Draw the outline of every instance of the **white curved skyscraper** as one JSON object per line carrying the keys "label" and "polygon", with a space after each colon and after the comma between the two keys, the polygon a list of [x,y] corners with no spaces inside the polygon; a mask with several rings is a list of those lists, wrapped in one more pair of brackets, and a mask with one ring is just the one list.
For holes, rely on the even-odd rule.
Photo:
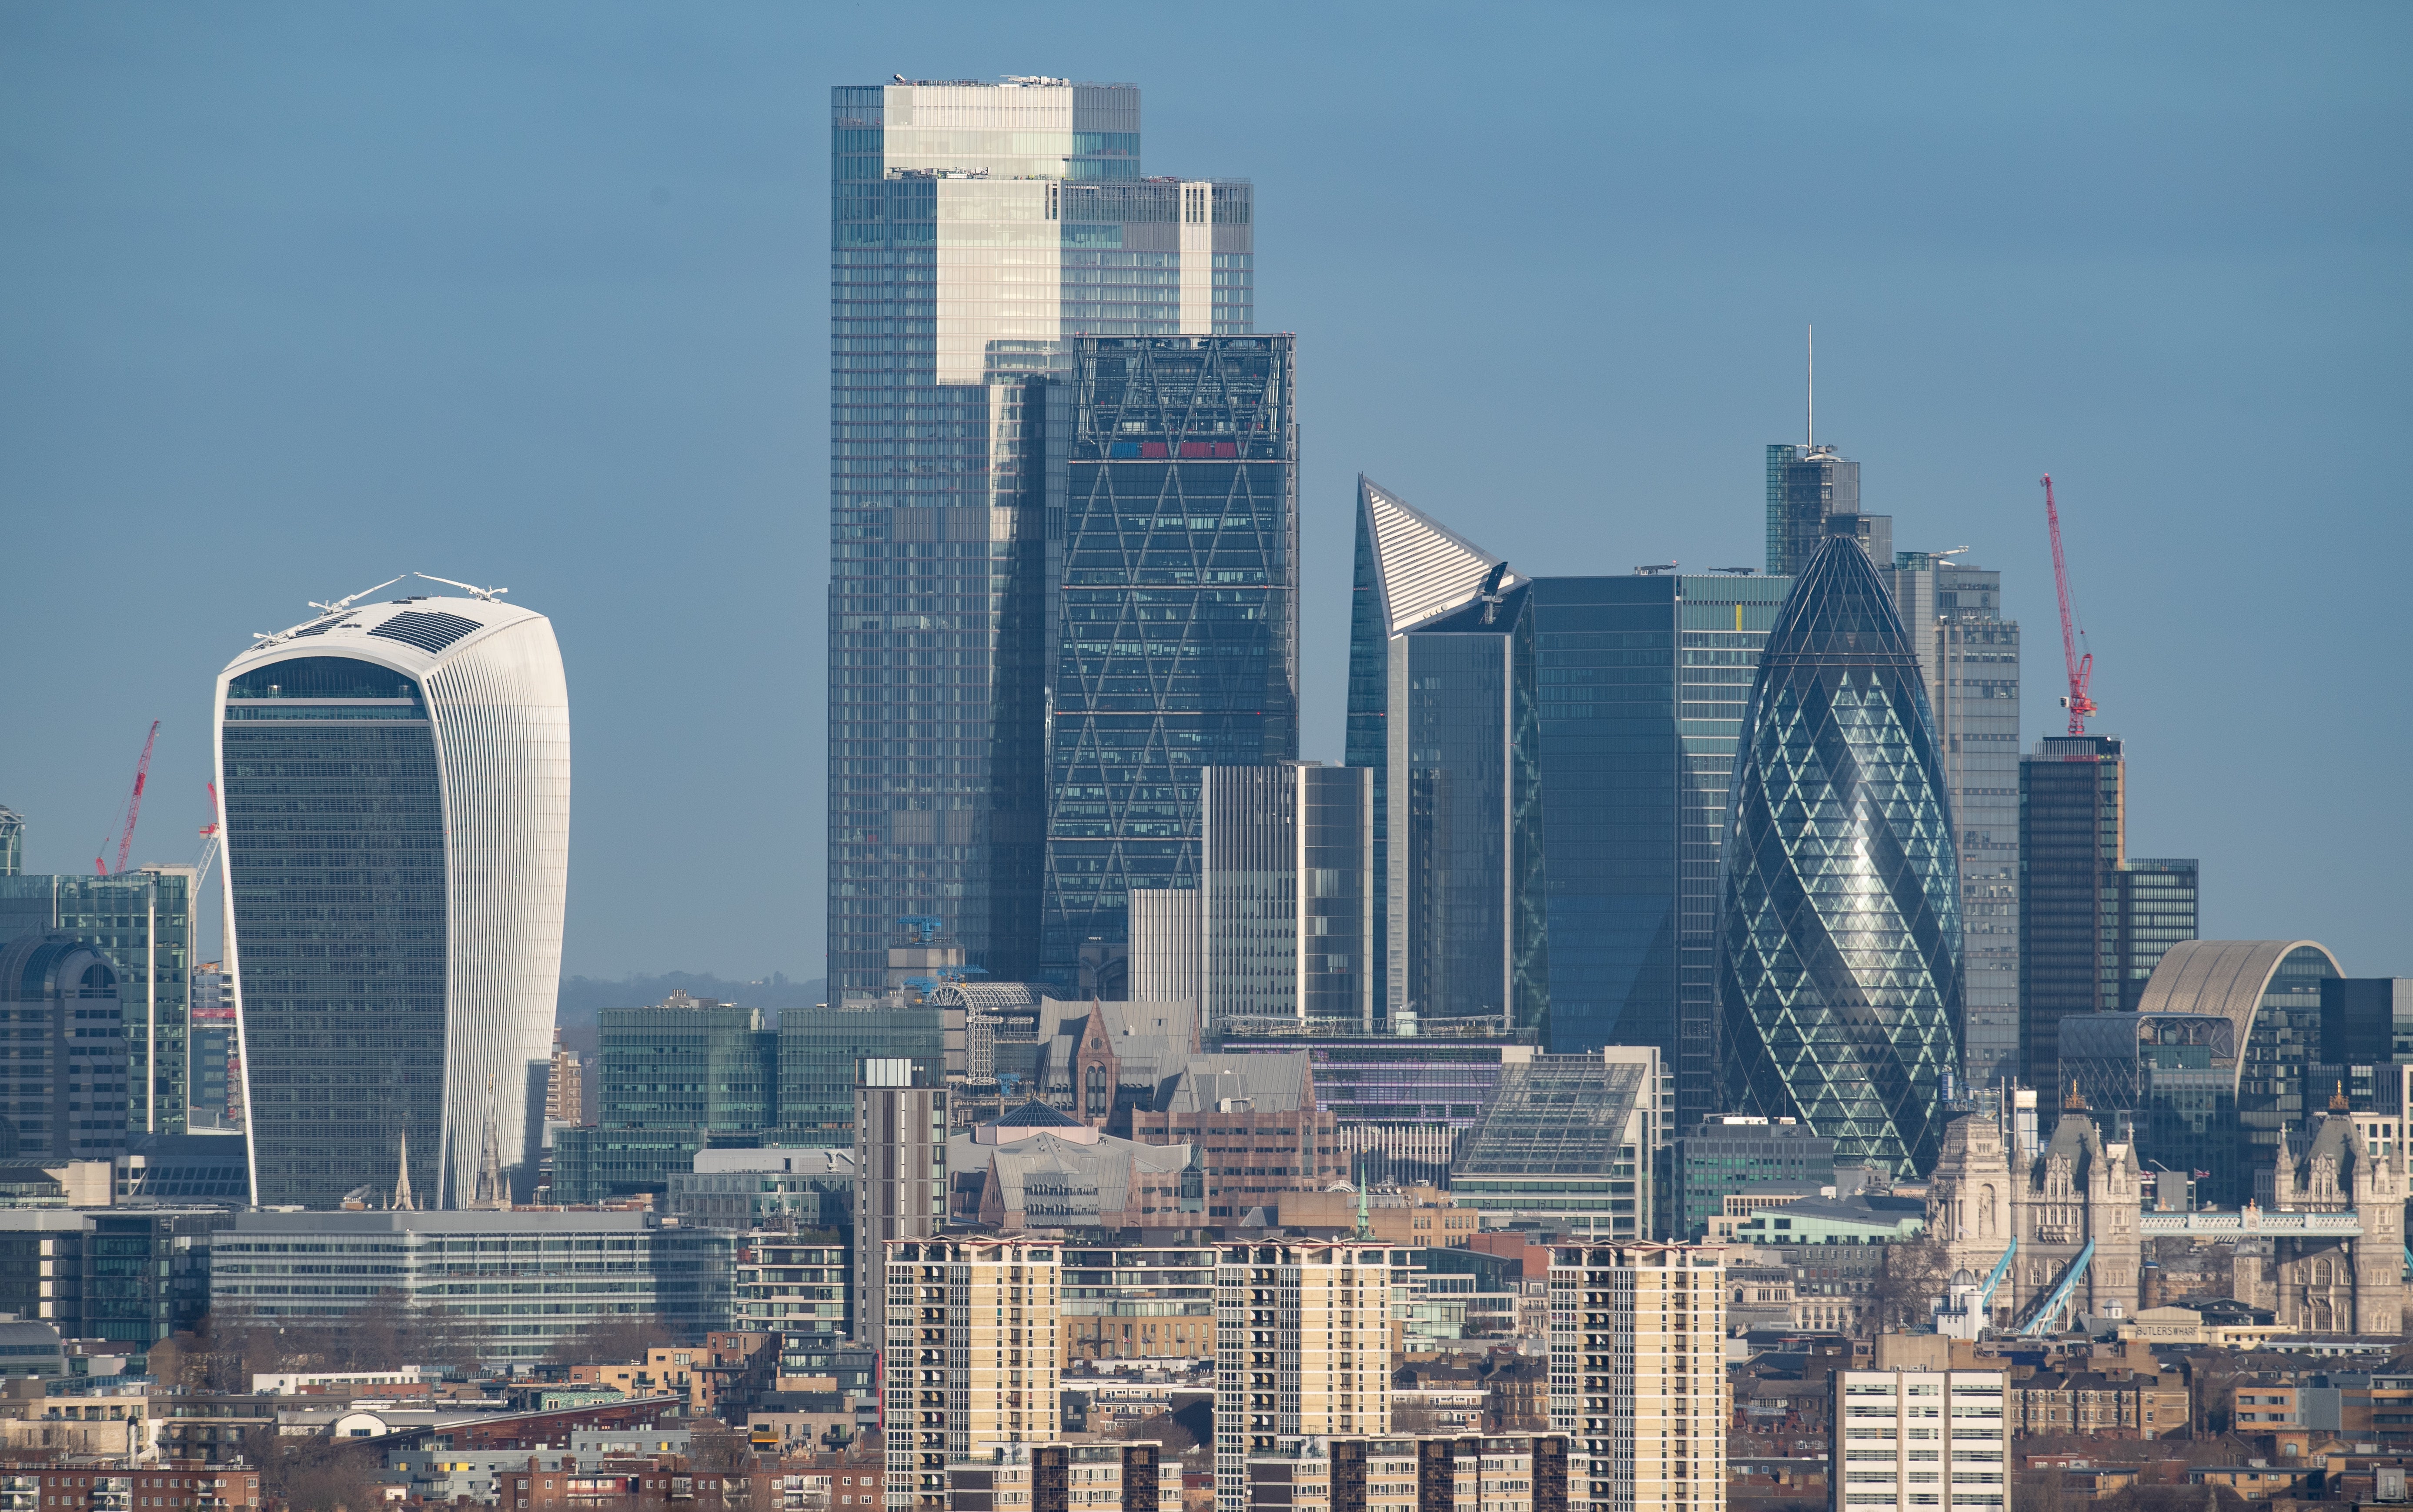
{"label": "white curved skyscraper", "polygon": [[356,1187],[392,1188],[407,1133],[413,1187],[430,1206],[465,1207],[473,1199],[490,1130],[506,1177],[523,1196],[532,1183],[559,971],[569,827],[570,737],[565,675],[549,619],[487,598],[432,597],[348,608],[262,640],[222,671],[216,688],[216,769],[231,906],[225,955],[238,1011],[256,1203],[333,1208]]}

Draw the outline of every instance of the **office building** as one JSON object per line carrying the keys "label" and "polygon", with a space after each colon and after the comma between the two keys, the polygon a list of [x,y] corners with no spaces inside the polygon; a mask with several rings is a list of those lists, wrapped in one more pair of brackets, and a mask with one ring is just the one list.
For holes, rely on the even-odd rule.
{"label": "office building", "polygon": [[1270,1214],[1284,1191],[1320,1189],[1347,1176],[1332,1112],[1321,1107],[1307,1054],[1187,1056],[1147,1105],[1130,1110],[1132,1139],[1157,1146],[1194,1145],[1206,1224],[1236,1224],[1261,1208]]}
{"label": "office building", "polygon": [[1196,1227],[1205,1222],[1206,1173],[1196,1145],[1150,1145],[1111,1135],[1035,1101],[950,1140],[950,1221],[1008,1233],[1034,1228],[1116,1231]]}
{"label": "office building", "polygon": [[[2239,1067],[2236,1026],[2222,1014],[2115,1012],[2064,1015],[2059,1025],[2059,1097],[2083,1105],[2106,1138],[2132,1144],[2143,1170],[2169,1172],[2171,1183],[2189,1182],[2210,1203],[2239,1191],[2243,1149],[2237,1114]],[[2156,1196],[2165,1208],[2182,1206],[2157,1189]]]}
{"label": "office building", "polygon": [[972,1455],[947,1466],[945,1505],[958,1508],[984,1506],[1040,1512],[1181,1512],[1182,1482],[1180,1462],[1163,1463],[1163,1445],[1151,1440],[1113,1443],[1008,1443],[978,1445]]}
{"label": "office building", "polygon": [[1710,1222],[1723,1214],[1726,1195],[1753,1187],[1782,1183],[1814,1190],[1836,1183],[1835,1141],[1797,1121],[1741,1116],[1720,1116],[1691,1125],[1673,1140],[1670,1162],[1669,1238],[1696,1242],[1708,1233]]}
{"label": "office building", "polygon": [[554,1045],[548,1068],[545,1116],[547,1122],[575,1126],[584,1123],[585,1108],[585,1067],[579,1055],[564,1045],[560,1029],[556,1026],[554,1035]]}
{"label": "office building", "polygon": [[1716,937],[1726,801],[1738,735],[1759,654],[1791,579],[1741,574],[1689,575],[1651,571],[1622,577],[1537,578],[1532,594],[1541,700],[1539,728],[1547,901],[1552,1052],[1577,1053],[1613,1044],[1656,1045],[1677,1078],[1679,1108],[1690,1119],[1716,1111]]}
{"label": "office building", "polygon": [[778,1036],[763,1027],[762,1011],[691,997],[678,989],[659,1006],[603,1009],[600,1015],[600,1104],[596,1124],[554,1130],[553,1194],[556,1202],[584,1204],[665,1191],[672,1174],[691,1168],[697,1152],[715,1142],[758,1144],[778,1122]]}
{"label": "office building", "polygon": [[2021,626],[2001,615],[2000,573],[1940,554],[1902,552],[1887,576],[1921,666],[1936,727],[1959,853],[1964,966],[1963,1080],[1985,1088],[2021,1074],[2019,1031],[2019,904]]}
{"label": "office building", "polygon": [[882,1297],[892,1242],[935,1236],[947,1218],[949,1113],[947,1089],[930,1083],[910,1060],[868,1060],[862,1064],[855,1094],[853,1153],[857,1180],[854,1202],[853,1309],[858,1344],[884,1347],[877,1328],[890,1317]]}
{"label": "office building", "polygon": [[1569,1444],[1564,1435],[1516,1435],[1291,1438],[1246,1461],[1250,1512],[1320,1506],[1359,1512],[1569,1512]]}
{"label": "office building", "polygon": [[1832,1503],[1837,1508],[1864,1507],[1907,1512],[1961,1508],[2004,1512],[2008,1508],[2011,1459],[2007,1374],[2001,1371],[1835,1371],[1828,1460],[1835,1481]]}
{"label": "office building", "polygon": [[1129,895],[1139,890],[1193,890],[1201,881],[1202,769],[1294,761],[1297,754],[1297,486],[1292,336],[1168,335],[1146,338],[1086,337],[1072,343],[1072,412],[1050,710],[1043,973],[1071,987],[1085,941],[1110,947],[1129,942]]}
{"label": "office building", "polygon": [[1021,77],[995,84],[905,82],[832,90],[832,218],[829,986],[833,999],[880,986],[889,922],[899,914],[934,915],[992,980],[1033,981],[1039,965],[1045,854],[1049,691],[1068,482],[1064,456],[1050,442],[1072,435],[1072,336],[1194,338],[1248,334],[1251,323],[1252,193],[1244,182],[1142,178],[1138,89]]}
{"label": "office building", "polygon": [[68,1339],[111,1341],[134,1345],[138,1351],[200,1327],[210,1302],[210,1235],[232,1223],[234,1215],[226,1210],[106,1208],[77,1210],[0,1209],[0,1312],[51,1324]]}
{"label": "office building", "polygon": [[1758,667],[1734,777],[1719,969],[1728,1106],[1734,1112],[1795,1118],[1836,1142],[1838,1158],[1909,1174],[1932,1167],[1940,1144],[1945,1082],[1957,1070],[1962,1001],[1959,882],[1938,745],[1917,658],[1890,594],[1841,514],[1783,605]]}
{"label": "office building", "polygon": [[2125,848],[2126,776],[2123,744],[2118,737],[2092,734],[2046,736],[2021,762],[2021,973],[2024,1080],[2049,1086],[2058,1045],[2057,1023],[2066,1014],[2135,1011],[2158,959],[2171,945],[2197,934],[2198,867],[2194,860],[2128,858]]}
{"label": "office building", "polygon": [[1061,1245],[1052,1239],[920,1238],[895,1239],[887,1246],[877,1294],[886,1324],[882,1379],[886,1507],[943,1509],[949,1506],[947,1469],[971,1460],[981,1445],[1051,1445],[1061,1438],[1058,1392]]}
{"label": "office building", "polygon": [[1198,994],[1202,978],[1201,897],[1198,890],[1148,889],[1132,894],[1129,902],[1128,991],[1133,999],[1160,1001]]}
{"label": "office building", "polygon": [[23,819],[21,814],[0,804],[0,877],[15,877],[22,872]]}
{"label": "office building", "polygon": [[856,1178],[851,1150],[773,1147],[708,1149],[697,1151],[691,1170],[672,1172],[667,1182],[667,1213],[682,1221],[746,1232],[761,1229],[838,1227],[850,1223]]}
{"label": "office building", "polygon": [[2397,1068],[2413,1062],[2413,978],[2337,978],[2322,981],[2319,1060],[2348,1080],[2347,1093],[2359,1108],[2378,1108],[2404,1114]]}
{"label": "office building", "polygon": [[1381,1436],[1390,1433],[1391,1252],[1377,1246],[1350,1243],[1274,1243],[1222,1245],[1216,1283],[1218,1340],[1213,1420],[1216,1512],[1241,1512],[1248,1505],[1247,1461],[1278,1447],[1285,1438]]}
{"label": "office building", "polygon": [[334,611],[258,642],[217,677],[217,778],[230,905],[225,949],[239,1016],[256,1196],[260,1205],[332,1207],[361,1185],[391,1187],[407,1134],[413,1189],[433,1207],[475,1201],[488,1149],[511,1197],[532,1192],[541,1136],[543,1085],[558,985],[569,833],[570,737],[566,685],[552,626],[542,615],[486,596],[408,599]]}
{"label": "office building", "polygon": [[1372,926],[1371,775],[1361,768],[1286,762],[1275,764],[1206,767],[1201,780],[1204,836],[1200,857],[1199,906],[1201,981],[1188,995],[1202,1002],[1208,1024],[1231,1025],[1280,1020],[1371,1032],[1378,974],[1370,956]]}
{"label": "office building", "polygon": [[111,876],[25,874],[0,876],[0,945],[27,935],[64,930],[97,949],[115,970],[125,1011],[127,1095],[124,1100],[127,1135],[185,1132],[189,1083],[187,1025],[198,941],[194,902],[199,875],[191,865],[148,865]]}
{"label": "office building", "polygon": [[1723,1512],[1726,1497],[1725,1440],[1730,1403],[1725,1362],[1725,1272],[1713,1251],[1659,1244],[1562,1246],[1551,1252],[1548,1426],[1570,1439],[1570,1501],[1604,1512]]}
{"label": "office building", "polygon": [[[1658,1045],[1678,1076],[1680,1104],[1693,1119],[1717,1110],[1715,947],[1725,808],[1735,746],[1759,651],[1791,579],[1735,573],[1680,576],[1650,569],[1623,577],[1544,577],[1531,581],[1528,603],[1537,673],[1532,759],[1539,770],[1549,1049],[1573,1054],[1617,1043]],[[1388,670],[1392,641],[1469,603],[1477,603],[1499,560],[1369,481],[1360,479],[1347,760],[1376,771],[1378,930],[1389,956],[1390,878],[1401,869],[1388,844],[1391,699]]]}
{"label": "office building", "polygon": [[739,1238],[722,1231],[662,1224],[649,1212],[456,1211],[244,1212],[212,1237],[210,1307],[249,1312],[273,1321],[338,1322],[389,1292],[415,1309],[441,1304],[463,1327],[477,1330],[481,1359],[534,1362],[589,1325],[638,1316],[659,1316],[678,1336],[696,1338],[729,1327],[731,1278]]}
{"label": "office building", "polygon": [[13,1126],[15,1158],[25,1164],[112,1161],[126,1149],[129,1080],[120,982],[114,968],[99,950],[70,933],[28,934],[0,946],[0,1014],[13,1024],[11,1059],[0,1064],[0,1104]]}
{"label": "office building", "polygon": [[2329,1089],[2308,1088],[2309,1068],[2320,1054],[2323,981],[2344,976],[2333,956],[2317,942],[2307,941],[2189,941],[2176,943],[2160,958],[2139,1001],[2139,1014],[2226,1018],[2236,1051],[2233,1065],[2220,1068],[2233,1092],[2238,1147],[2231,1186],[2208,1193],[2206,1201],[2235,1208],[2252,1200],[2272,1207],[2273,1173],[2285,1136],[2325,1101]]}
{"label": "office building", "polygon": [[1488,1037],[1225,1035],[1223,1054],[1306,1053],[1320,1107],[1333,1115],[1346,1179],[1379,1184],[1446,1184],[1458,1138],[1479,1122],[1505,1067],[1532,1059],[1533,1046]]}
{"label": "office building", "polygon": [[903,1060],[912,1062],[923,1086],[939,1087],[945,1080],[947,1008],[927,999],[919,1002],[858,1001],[852,1004],[783,1010],[777,1034],[779,1131],[784,1144],[852,1148],[855,1089],[861,1065],[867,1060]]}
{"label": "office building", "polygon": [[[1833,447],[1773,442],[1767,446],[1767,573],[1790,577],[1803,571],[1829,531],[1826,521],[1834,516],[1860,516],[1859,463],[1842,458]],[[1882,549],[1871,552],[1873,560],[1888,563],[1892,558],[1888,530]]]}
{"label": "office building", "polygon": [[220,962],[211,961],[197,965],[191,976],[188,1041],[189,1047],[190,1126],[195,1129],[242,1129],[240,1043],[230,986]]}
{"label": "office building", "polygon": [[1497,1092],[1455,1161],[1450,1191],[1457,1205],[1478,1209],[1504,1227],[1514,1220],[1537,1222],[1547,1230],[1630,1242],[1652,1238],[1654,1171],[1665,1134],[1659,1094],[1665,1067],[1654,1046],[1611,1046],[1588,1055],[1539,1056],[1503,1068]]}

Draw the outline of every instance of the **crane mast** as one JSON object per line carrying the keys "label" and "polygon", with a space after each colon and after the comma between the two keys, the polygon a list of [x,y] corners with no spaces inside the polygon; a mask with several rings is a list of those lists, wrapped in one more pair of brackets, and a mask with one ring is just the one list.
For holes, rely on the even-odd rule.
{"label": "crane mast", "polygon": [[159,724],[155,719],[152,725],[139,763],[119,841],[114,874],[102,857],[96,857],[96,871],[103,877],[125,872]]}
{"label": "crane mast", "polygon": [[2079,645],[2081,631],[2075,630],[2061,532],[2050,474],[2041,479],[2044,491],[2069,692],[2060,702],[2069,712],[2068,734],[2083,736],[2086,718],[2098,711],[2089,695],[2092,669],[2091,651],[2080,652]]}

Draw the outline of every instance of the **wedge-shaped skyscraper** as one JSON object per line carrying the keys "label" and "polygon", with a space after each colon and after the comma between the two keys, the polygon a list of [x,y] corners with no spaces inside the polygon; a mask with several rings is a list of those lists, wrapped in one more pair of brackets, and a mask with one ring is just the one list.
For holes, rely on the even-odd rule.
{"label": "wedge-shaped skyscraper", "polygon": [[411,1189],[433,1207],[504,1201],[532,1185],[559,968],[566,885],[570,759],[566,685],[555,635],[545,616],[484,598],[411,598],[333,613],[264,640],[230,662],[216,681],[217,779],[232,905],[225,951],[238,1011],[257,1204],[333,1207],[358,1186],[392,1187],[406,1133]]}
{"label": "wedge-shaped skyscraper", "polygon": [[1747,709],[1729,804],[1719,967],[1727,1107],[1739,1112],[1798,1118],[1837,1144],[1837,1158],[1924,1175],[1940,1153],[1943,1078],[1957,1066],[1964,986],[1959,883],[1942,764],[1918,661],[1887,586],[1857,540],[1855,517],[1837,514],[1770,630]]}

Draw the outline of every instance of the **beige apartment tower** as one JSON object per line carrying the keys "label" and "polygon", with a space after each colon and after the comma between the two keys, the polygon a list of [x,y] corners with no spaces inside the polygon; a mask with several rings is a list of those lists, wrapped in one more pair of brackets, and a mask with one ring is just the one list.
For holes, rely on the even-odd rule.
{"label": "beige apartment tower", "polygon": [[1053,1444],[1059,1438],[1060,1244],[1054,1240],[959,1238],[893,1240],[887,1246],[883,1384],[886,1508],[946,1508],[949,1468],[994,1453],[986,1446]]}
{"label": "beige apartment tower", "polygon": [[1724,1359],[1725,1271],[1713,1249],[1680,1245],[1563,1246],[1554,1252],[1550,1276],[1549,1418],[1551,1430],[1570,1437],[1569,1504],[1592,1512],[1725,1512],[1728,1389]]}
{"label": "beige apartment tower", "polygon": [[2002,1371],[1838,1371],[1833,1376],[1830,1459],[1831,1505],[1839,1512],[1851,1508],[1901,1512],[2006,1512],[2011,1423],[2006,1408],[2006,1376]]}
{"label": "beige apartment tower", "polygon": [[1225,1244],[1217,1267],[1217,1363],[1214,1416],[1217,1512],[1242,1512],[1248,1502],[1246,1469],[1251,1457],[1274,1452],[1285,1438],[1383,1436],[1389,1432],[1390,1277],[1387,1250],[1370,1242]]}

